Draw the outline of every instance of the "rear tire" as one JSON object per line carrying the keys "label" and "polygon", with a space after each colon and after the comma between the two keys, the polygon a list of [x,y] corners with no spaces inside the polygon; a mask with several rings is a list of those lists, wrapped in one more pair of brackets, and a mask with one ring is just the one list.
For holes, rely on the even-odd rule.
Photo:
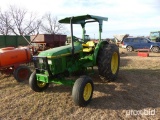
{"label": "rear tire", "polygon": [[29,79],[29,84],[32,90],[34,90],[36,92],[41,92],[47,89],[49,85],[49,83],[45,83],[40,81],[37,81],[36,75],[36,71],[34,71],[31,75]]}
{"label": "rear tire", "polygon": [[107,44],[105,45],[101,48],[99,50],[97,62],[98,66],[99,75],[102,80],[106,82],[113,81],[117,78],[119,70],[120,59],[119,52],[119,48],[114,44]]}
{"label": "rear tire", "polygon": [[94,87],[93,82],[91,78],[87,76],[80,76],[82,77],[78,78],[74,84],[72,91],[72,95],[73,101],[74,101],[76,105],[83,107],[87,105],[88,105],[92,98]]}
{"label": "rear tire", "polygon": [[24,66],[19,66],[14,70],[13,74],[14,78],[18,81],[16,82],[22,82],[28,80],[29,80],[30,74],[31,76],[31,72],[29,68],[30,67]]}
{"label": "rear tire", "polygon": [[131,46],[127,46],[127,48],[126,48],[128,52],[132,52],[133,51],[133,47]]}
{"label": "rear tire", "polygon": [[152,52],[158,53],[160,50],[160,48],[158,47],[152,47],[151,51],[152,49]]}

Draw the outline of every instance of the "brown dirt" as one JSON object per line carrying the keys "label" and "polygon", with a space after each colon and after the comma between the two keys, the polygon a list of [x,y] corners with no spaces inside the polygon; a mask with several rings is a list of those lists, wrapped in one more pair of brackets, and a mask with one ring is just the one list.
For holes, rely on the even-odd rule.
{"label": "brown dirt", "polygon": [[[104,120],[109,119],[113,120],[114,119],[118,120],[121,119],[151,119],[156,120],[160,119],[160,53],[150,53],[148,57],[141,57],[137,56],[137,52],[129,53],[120,48],[121,62],[119,74],[117,81],[108,83],[102,83],[98,76],[97,69],[95,68],[96,75],[92,76],[94,83],[95,88],[92,101],[87,107],[81,107],[75,106],[72,100],[71,95],[72,87],[57,85],[51,85],[45,92],[37,93],[31,90],[27,82],[21,83],[17,83],[12,76],[8,77],[1,75],[0,78],[0,120],[19,119],[42,119],[46,120],[59,119],[63,120],[66,119],[70,120],[75,119],[96,120],[100,119]],[[140,111],[155,111],[155,115],[144,115],[127,114],[131,111],[133,112]]]}

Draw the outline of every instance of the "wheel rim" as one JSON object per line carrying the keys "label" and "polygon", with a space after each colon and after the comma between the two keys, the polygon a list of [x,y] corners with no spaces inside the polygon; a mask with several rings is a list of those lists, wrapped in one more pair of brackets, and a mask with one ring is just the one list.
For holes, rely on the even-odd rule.
{"label": "wheel rim", "polygon": [[118,55],[115,51],[112,56],[111,65],[111,70],[114,75],[117,71],[118,67]]}
{"label": "wheel rim", "polygon": [[153,47],[153,52],[158,52],[158,48],[157,47]]}
{"label": "wheel rim", "polygon": [[131,52],[132,51],[132,47],[128,46],[127,49],[127,51]]}
{"label": "wheel rim", "polygon": [[22,80],[26,80],[27,79],[29,75],[29,71],[27,69],[23,68],[24,69],[19,70],[18,74],[18,78],[20,78]]}
{"label": "wheel rim", "polygon": [[39,81],[37,81],[37,83],[38,87],[42,88],[46,86],[46,83]]}
{"label": "wheel rim", "polygon": [[85,101],[88,101],[90,98],[92,92],[92,88],[91,83],[87,83],[84,89],[83,97]]}

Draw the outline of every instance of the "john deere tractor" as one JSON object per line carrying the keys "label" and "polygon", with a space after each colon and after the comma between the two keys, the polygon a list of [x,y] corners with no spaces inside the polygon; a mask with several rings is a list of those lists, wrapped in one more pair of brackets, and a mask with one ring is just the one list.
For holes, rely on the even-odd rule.
{"label": "john deere tractor", "polygon": [[[101,38],[102,29],[103,21],[107,21],[109,19],[105,17],[96,16],[87,14],[87,15],[69,17],[59,20],[60,23],[65,23],[70,24],[71,32],[71,43],[68,45],[55,48],[47,50],[42,52],[37,56],[33,56],[34,66],[35,66],[35,70],[31,75],[29,79],[29,84],[32,90],[39,92],[43,91],[47,89],[50,83],[69,85],[73,86],[72,93],[72,98],[76,105],[81,106],[85,106],[91,101],[93,93],[94,87],[93,81],[92,80],[89,76],[88,68],[92,68],[97,65],[98,69],[100,78],[104,81],[114,81],[117,77],[119,69],[120,58],[119,55],[119,50],[117,46],[113,44],[110,44],[106,41],[102,41]],[[85,38],[86,29],[85,31],[85,25],[94,22],[98,22],[99,26],[99,42],[94,43],[94,41],[86,41]],[[82,29],[82,39],[81,41],[77,41],[73,39],[73,24],[77,24],[81,25]],[[84,75],[80,76],[77,80],[71,79],[68,78],[75,78],[73,77],[69,77],[72,75],[76,75],[73,73],[79,72],[82,71]]]}

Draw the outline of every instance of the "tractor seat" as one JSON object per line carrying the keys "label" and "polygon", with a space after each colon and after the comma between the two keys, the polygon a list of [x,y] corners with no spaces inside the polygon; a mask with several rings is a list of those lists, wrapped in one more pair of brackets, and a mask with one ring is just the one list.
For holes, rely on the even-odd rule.
{"label": "tractor seat", "polygon": [[83,48],[83,52],[90,52],[94,50],[92,49],[96,46],[95,45],[93,41],[88,41],[87,43],[83,44],[82,43]]}

